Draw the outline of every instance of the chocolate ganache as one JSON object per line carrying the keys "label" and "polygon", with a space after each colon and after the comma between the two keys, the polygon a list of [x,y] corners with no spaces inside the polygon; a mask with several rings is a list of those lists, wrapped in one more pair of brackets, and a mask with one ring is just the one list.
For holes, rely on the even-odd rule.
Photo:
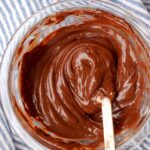
{"label": "chocolate ganache", "polygon": [[[53,147],[52,149],[81,149],[95,149],[103,143],[103,131],[101,106],[96,100],[97,96],[105,96],[109,97],[112,103],[113,117],[115,132],[116,135],[127,129],[131,128],[138,123],[138,118],[140,118],[140,104],[144,98],[145,82],[142,68],[146,68],[146,64],[143,60],[139,58],[139,55],[147,55],[144,51],[144,47],[140,36],[126,21],[110,13],[99,10],[90,10],[75,10],[66,12],[62,12],[55,15],[55,20],[49,17],[44,20],[46,24],[59,23],[69,16],[74,15],[78,16],[83,14],[92,16],[94,18],[74,25],[62,27],[51,33],[32,49],[26,51],[23,56],[19,66],[20,74],[20,91],[25,109],[28,116],[37,120],[45,127],[46,131],[42,131],[42,129],[34,128],[35,132],[41,136]],[[19,49],[24,49],[21,45]]]}

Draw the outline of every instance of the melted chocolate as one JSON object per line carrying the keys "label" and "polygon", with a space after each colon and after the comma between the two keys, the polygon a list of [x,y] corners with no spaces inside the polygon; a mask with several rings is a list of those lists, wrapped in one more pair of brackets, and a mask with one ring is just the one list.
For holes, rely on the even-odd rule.
{"label": "melted chocolate", "polygon": [[[103,141],[103,133],[101,107],[99,103],[97,103],[96,99],[98,95],[102,96],[106,96],[110,98],[112,102],[114,125],[116,135],[129,128],[135,125],[140,117],[140,104],[144,97],[143,95],[145,86],[141,66],[145,67],[145,65],[139,58],[139,52],[144,51],[139,36],[125,20],[103,11],[79,10],[77,11],[64,12],[55,16],[55,21],[60,22],[70,15],[80,15],[84,14],[91,15],[93,19],[76,25],[72,25],[60,28],[46,37],[43,41],[34,48],[23,55],[20,68],[20,89],[25,109],[28,115],[40,121],[49,133],[42,135],[51,145],[59,149],[85,149],[83,148],[96,149]],[[53,21],[49,18],[45,19],[48,25]],[[36,133],[40,135],[41,129],[36,128]]]}

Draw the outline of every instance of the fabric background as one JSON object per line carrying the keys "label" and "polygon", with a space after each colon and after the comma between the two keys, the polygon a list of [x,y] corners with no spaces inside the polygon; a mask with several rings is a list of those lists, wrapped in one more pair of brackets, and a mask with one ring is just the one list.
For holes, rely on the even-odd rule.
{"label": "fabric background", "polygon": [[[6,47],[10,39],[15,32],[16,30],[26,19],[39,10],[54,2],[61,1],[59,0],[0,0],[0,63]],[[30,150],[30,149],[17,135],[11,128],[8,123],[0,106],[0,150]],[[144,1],[138,0],[110,0],[131,12],[136,16],[140,18],[145,24],[148,30],[150,30],[150,16],[147,10],[149,10],[150,12],[150,0],[142,0]],[[131,141],[129,144],[131,145],[131,150],[150,150],[150,120],[149,122],[144,128],[144,135],[139,135],[135,141]],[[125,148],[121,149],[124,150]]]}

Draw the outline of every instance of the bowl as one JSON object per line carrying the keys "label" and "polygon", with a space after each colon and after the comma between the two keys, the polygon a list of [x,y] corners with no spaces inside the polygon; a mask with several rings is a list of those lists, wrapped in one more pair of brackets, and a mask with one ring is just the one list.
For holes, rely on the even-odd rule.
{"label": "bowl", "polygon": [[[48,17],[53,18],[55,21],[54,15],[60,12],[83,9],[89,9],[100,10],[108,12],[122,18],[127,21],[142,38],[143,44],[146,50],[147,55],[149,55],[150,37],[150,33],[146,28],[143,22],[122,8],[111,2],[103,0],[67,0],[50,5],[34,14],[23,23],[16,32],[11,39],[6,49],[2,62],[0,74],[0,81],[1,85],[0,89],[1,101],[2,107],[7,119],[11,126],[21,139],[31,148],[36,150],[49,149],[50,147],[49,143],[42,138],[38,136],[33,132],[31,127],[26,123],[30,120],[26,120],[26,115],[25,113],[19,88],[19,71],[18,66],[23,55],[27,50],[31,50],[47,36],[54,31],[62,27],[80,23],[91,18],[88,17],[78,16],[71,16],[61,22],[57,24],[48,25],[46,21]],[[135,147],[130,142],[145,134],[144,128],[148,123],[150,113],[149,92],[149,78],[145,80],[147,80],[147,91],[145,91],[145,98],[142,103],[140,111],[141,117],[135,127],[123,132],[116,136],[116,145],[117,149],[121,149],[128,150]],[[19,50],[19,45],[24,45],[23,50]],[[34,122],[40,126],[39,122],[32,120]],[[24,118],[19,114],[24,113]],[[25,41],[21,41],[25,37],[27,37]],[[150,63],[147,63],[148,68],[149,67]],[[102,150],[102,147],[97,148]],[[32,41],[31,45],[28,44]],[[37,38],[35,40],[35,34]],[[19,112],[20,109],[23,112]]]}

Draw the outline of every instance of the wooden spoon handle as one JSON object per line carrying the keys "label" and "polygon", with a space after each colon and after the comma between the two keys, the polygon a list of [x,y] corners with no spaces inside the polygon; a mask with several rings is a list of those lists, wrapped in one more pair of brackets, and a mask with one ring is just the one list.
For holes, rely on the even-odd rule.
{"label": "wooden spoon handle", "polygon": [[100,97],[97,97],[97,101],[100,102],[101,102],[102,108],[103,124],[104,140],[105,150],[115,150],[115,144],[114,129],[113,124],[112,113],[112,109],[111,102],[109,98],[105,97],[101,99]]}

